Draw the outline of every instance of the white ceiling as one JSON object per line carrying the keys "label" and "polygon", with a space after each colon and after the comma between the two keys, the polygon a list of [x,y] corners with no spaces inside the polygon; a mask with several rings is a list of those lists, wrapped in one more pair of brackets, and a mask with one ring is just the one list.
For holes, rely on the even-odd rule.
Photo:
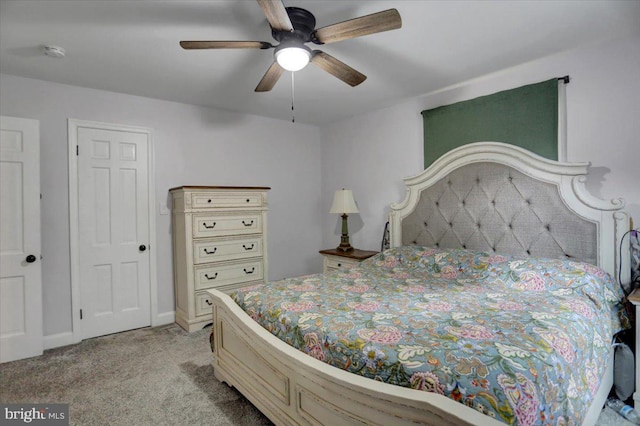
{"label": "white ceiling", "polygon": [[[273,50],[254,50],[246,49],[186,51],[179,47],[179,40],[256,40],[273,42],[268,24],[258,4],[251,0],[185,1],[135,0],[0,1],[0,69],[2,73],[284,119],[291,119],[291,76],[286,72],[270,93],[255,93],[254,89],[273,60]],[[397,8],[404,22],[401,29],[367,36],[318,47],[368,76],[365,82],[354,89],[313,65],[295,73],[295,114],[297,122],[320,124],[398,103],[404,100],[577,46],[640,31],[640,1],[609,0],[605,1],[426,1],[284,0],[285,5],[305,8],[316,16],[317,28],[390,8]],[[66,57],[61,60],[44,56],[41,49],[46,43],[66,48]]]}

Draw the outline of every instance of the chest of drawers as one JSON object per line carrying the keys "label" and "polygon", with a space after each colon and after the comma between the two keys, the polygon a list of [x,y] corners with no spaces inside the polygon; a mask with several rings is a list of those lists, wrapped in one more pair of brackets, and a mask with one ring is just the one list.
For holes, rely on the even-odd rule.
{"label": "chest of drawers", "polygon": [[264,282],[267,277],[267,246],[266,241],[267,187],[245,187],[183,186],[170,189],[172,200],[172,223],[176,322],[184,329],[190,332],[200,329],[212,321],[211,305],[206,290],[214,288],[226,292],[247,285]]}

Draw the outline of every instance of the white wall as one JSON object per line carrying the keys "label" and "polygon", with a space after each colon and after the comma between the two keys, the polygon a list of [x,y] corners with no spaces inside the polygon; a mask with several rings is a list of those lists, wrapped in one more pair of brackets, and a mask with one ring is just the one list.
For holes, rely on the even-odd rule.
{"label": "white wall", "polygon": [[[317,252],[321,234],[320,228],[308,225],[320,221],[319,197],[320,191],[320,140],[318,127],[199,107],[0,74],[0,113],[4,115],[38,119],[40,123],[41,147],[42,232],[44,320],[44,335],[48,336],[71,331],[71,314],[67,158],[67,118],[141,126],[153,129],[157,201],[169,206],[168,188],[184,185],[226,185],[269,186],[268,240],[269,278],[274,279],[317,272],[322,268]],[[170,215],[160,215],[156,205],[157,244],[158,310],[160,314],[173,311],[174,307]]]}
{"label": "white wall", "polygon": [[[423,127],[420,112],[427,109],[569,74],[572,81],[566,86],[568,123],[568,161],[590,161],[592,165],[587,187],[592,194],[601,198],[624,198],[637,227],[640,221],[640,36],[636,36],[587,46],[522,65],[436,93],[415,98],[402,104],[371,113],[364,114],[322,127],[322,208],[328,212],[334,191],[342,187],[352,188],[361,213],[349,218],[352,245],[365,249],[379,249],[382,232],[389,204],[404,199],[403,177],[414,175],[423,169]],[[323,246],[334,247],[339,241],[338,218],[324,215]]]}

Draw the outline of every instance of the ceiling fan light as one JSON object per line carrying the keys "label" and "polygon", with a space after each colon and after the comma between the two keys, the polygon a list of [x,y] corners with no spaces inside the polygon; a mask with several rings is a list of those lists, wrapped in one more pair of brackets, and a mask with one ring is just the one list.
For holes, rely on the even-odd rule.
{"label": "ceiling fan light", "polygon": [[275,51],[275,58],[279,65],[286,70],[294,72],[302,69],[309,63],[311,56],[310,49],[303,45],[299,46],[292,46],[284,47]]}

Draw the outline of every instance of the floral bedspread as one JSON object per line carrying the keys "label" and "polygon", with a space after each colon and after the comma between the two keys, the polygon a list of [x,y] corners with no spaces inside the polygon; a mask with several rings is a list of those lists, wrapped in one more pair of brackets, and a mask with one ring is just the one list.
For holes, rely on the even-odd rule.
{"label": "floral bedspread", "polygon": [[614,332],[630,326],[620,302],[623,296],[620,286],[604,271],[589,264],[558,260],[517,258],[463,250],[445,250],[414,246],[389,249],[363,262],[356,268],[323,275],[304,276],[241,289],[231,296],[252,318],[277,337],[313,357],[350,372],[392,384],[442,394],[508,424],[529,425],[539,424],[568,425],[581,423],[599,385]]}

